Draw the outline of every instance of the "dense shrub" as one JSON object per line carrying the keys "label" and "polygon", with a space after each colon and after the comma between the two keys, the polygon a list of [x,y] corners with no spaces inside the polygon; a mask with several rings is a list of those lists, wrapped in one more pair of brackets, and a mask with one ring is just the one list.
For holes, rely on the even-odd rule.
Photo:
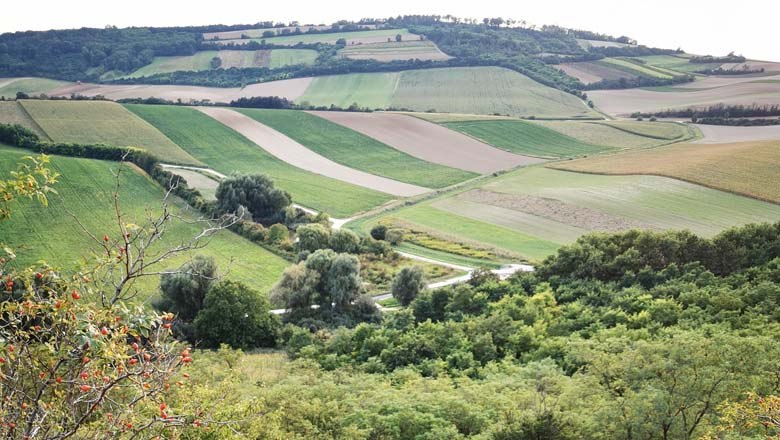
{"label": "dense shrub", "polygon": [[247,209],[255,221],[266,224],[276,223],[284,219],[286,209],[291,203],[290,195],[285,191],[275,187],[273,181],[265,175],[234,175],[221,180],[216,191],[216,209],[218,213],[234,213],[239,212],[241,207]]}
{"label": "dense shrub", "polygon": [[409,305],[426,286],[422,268],[418,266],[412,267],[404,267],[396,276],[393,281],[391,289],[392,296],[403,306]]}

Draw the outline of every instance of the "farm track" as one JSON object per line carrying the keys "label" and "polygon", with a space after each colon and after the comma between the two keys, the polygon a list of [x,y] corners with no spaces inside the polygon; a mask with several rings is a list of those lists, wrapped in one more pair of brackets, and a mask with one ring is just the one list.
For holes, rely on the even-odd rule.
{"label": "farm track", "polygon": [[391,113],[314,112],[310,112],[316,115],[371,137],[408,154],[429,162],[482,174],[487,174],[516,167],[544,162],[540,159],[514,154],[495,148],[468,136],[418,118],[401,114]]}
{"label": "farm track", "polygon": [[243,135],[269,153],[295,167],[339,180],[397,196],[406,197],[419,195],[431,191],[430,189],[393,180],[367,173],[344,166],[330,160],[316,153],[281,133],[245,115],[229,109],[210,107],[200,107],[199,110]]}

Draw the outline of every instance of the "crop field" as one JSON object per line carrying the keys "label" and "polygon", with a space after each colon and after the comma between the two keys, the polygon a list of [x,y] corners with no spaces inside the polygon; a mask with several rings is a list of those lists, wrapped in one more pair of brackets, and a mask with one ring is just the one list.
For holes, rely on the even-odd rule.
{"label": "crop field", "polygon": [[47,93],[69,83],[62,81],[43,78],[8,78],[6,79],[0,79],[0,96],[7,98],[15,98],[18,92],[25,93],[31,95],[38,95],[42,93]]}
{"label": "crop field", "polygon": [[593,62],[575,62],[571,63],[565,63],[555,66],[563,71],[568,75],[578,79],[585,84],[589,84],[605,80],[618,80],[622,78],[633,78],[635,75],[608,65],[600,64]]}
{"label": "crop field", "polygon": [[328,112],[315,112],[319,116],[364,134],[417,158],[430,162],[482,174],[487,174],[519,166],[541,162],[541,159],[514,154],[492,147],[475,139],[444,127],[405,114],[377,112],[372,113],[354,112]]}
{"label": "crop field", "polygon": [[528,122],[517,120],[500,120],[496,121],[472,121],[443,123],[446,127],[463,133],[496,147],[515,153],[543,157],[573,157],[611,150],[612,148],[598,145],[588,144],[545,127]]}
{"label": "crop field", "polygon": [[494,179],[483,185],[454,195],[448,195],[366,220],[359,226],[366,230],[378,222],[403,226],[414,225],[435,235],[458,242],[477,243],[538,260],[555,251],[560,245],[572,242],[581,235],[593,231],[615,232],[636,228],[656,230],[675,229],[689,229],[699,234],[711,236],[728,227],[754,222],[773,221],[780,216],[780,206],[666,177],[650,176],[610,176],[576,173],[540,167],[531,167],[514,171]]}
{"label": "crop field", "polygon": [[[658,137],[649,137],[640,135],[633,132],[618,129],[613,126],[614,121],[610,121],[610,125],[595,121],[533,121],[532,124],[539,125],[556,131],[562,134],[576,139],[586,144],[599,145],[619,149],[644,148],[662,145],[669,143],[669,141]],[[644,122],[644,124],[653,124],[650,122]]]}
{"label": "crop field", "polygon": [[463,114],[461,113],[447,113],[425,112],[392,112],[412,116],[429,122],[440,123],[453,122],[503,120],[518,120],[515,118],[506,116],[488,115]]}
{"label": "crop field", "polygon": [[[52,168],[62,175],[56,185],[57,195],[51,195],[49,207],[43,207],[33,201],[21,200],[14,204],[12,218],[0,223],[0,242],[14,249],[17,255],[16,264],[23,267],[44,259],[70,268],[89,259],[97,247],[65,210],[65,205],[90,232],[100,236],[117,232],[113,215],[113,191],[115,187],[115,178],[112,172],[117,170],[119,163],[57,156],[51,156]],[[208,246],[196,252],[212,256],[217,260],[220,271],[230,279],[240,280],[264,292],[268,291],[289,263],[264,249],[228,231],[223,231],[212,238]],[[149,177],[131,167],[125,167],[120,174],[120,203],[127,223],[143,224],[147,208],[159,212],[163,191]],[[197,224],[178,221],[171,224],[158,250],[173,246],[197,234],[200,230]],[[13,169],[27,152],[0,146],[0,169],[4,174]],[[188,254],[166,260],[158,270],[177,267],[195,254]],[[158,279],[151,277],[139,285],[146,292],[141,299],[147,299],[151,291],[156,291]],[[186,204],[176,198],[173,204],[174,211],[185,209]],[[185,219],[194,220],[195,214],[181,211]]]}
{"label": "crop field", "polygon": [[629,59],[617,58],[605,58],[595,63],[614,68],[639,76],[661,79],[670,79],[677,76],[677,72],[671,71],[665,69],[644,65],[638,62],[634,62]]}
{"label": "crop field", "polygon": [[641,136],[665,140],[677,140],[690,135],[688,127],[682,124],[671,122],[653,122],[631,121],[603,121],[594,123],[605,125],[634,134]]}
{"label": "crop field", "polygon": [[333,105],[344,108],[348,107],[354,103],[373,109],[383,109],[389,107],[398,84],[401,74],[396,72],[388,73],[358,73],[341,75],[317,77],[313,79],[307,89],[296,101],[300,103],[307,103],[317,106],[326,106]]}
{"label": "crop field", "polygon": [[258,173],[267,174],[280,187],[288,191],[296,203],[315,209],[326,212],[335,217],[347,217],[357,212],[364,211],[389,201],[392,196],[305,171],[290,165],[272,156],[260,147],[238,133],[192,107],[128,105],[127,108],[152,124],[189,153],[213,169],[224,174],[239,173]]}
{"label": "crop field", "polygon": [[374,139],[310,113],[290,110],[267,110],[246,109],[238,111],[284,134],[315,152],[337,163],[359,170],[404,182],[431,188],[441,188],[473,178],[476,174],[424,161],[393,148]]}
{"label": "crop field", "polygon": [[632,151],[613,155],[583,159],[554,165],[557,168],[590,173],[615,174],[621,175],[640,174],[667,176],[703,185],[780,204],[780,141],[758,141],[727,144],[677,144],[653,149]]}
{"label": "crop field", "polygon": [[27,128],[33,131],[45,140],[49,140],[46,135],[23,108],[19,101],[0,101],[0,123],[9,124],[17,124]]}
{"label": "crop field", "polygon": [[[394,41],[396,35],[400,34],[404,40],[419,40],[419,36],[410,33],[405,29],[382,29],[380,30],[374,30],[347,32],[319,33],[315,34],[286,35],[268,38],[264,38],[267,44],[294,46],[299,43],[310,44],[318,43],[335,44],[338,39],[345,39],[348,45],[387,42],[389,38]],[[219,43],[224,43],[245,44],[250,41],[259,41],[263,38],[259,38],[223,40]]]}
{"label": "crop field", "polygon": [[116,103],[105,101],[51,101],[25,100],[20,103],[50,139],[56,142],[68,142],[92,144],[101,143],[116,146],[131,146],[143,148],[156,155],[162,160],[177,163],[197,165],[201,163],[183,150],[151,125]]}
{"label": "crop field", "polygon": [[756,82],[756,78],[730,78],[710,77],[675,87],[667,88],[660,90],[628,89],[622,90],[598,90],[590,91],[588,95],[602,111],[615,115],[625,115],[635,112],[650,112],[676,108],[703,107],[722,103],[726,105],[773,105],[780,104],[780,83],[764,81],[780,77],[765,77],[763,82]]}
{"label": "crop field", "polygon": [[448,68],[413,70],[396,73],[364,73],[315,78],[309,88],[297,101],[318,105],[334,105],[346,107],[353,103],[370,108],[401,108],[416,111],[434,111],[452,113],[495,114],[517,116],[584,118],[596,118],[600,116],[573,95],[542,85],[519,73],[498,67],[472,67],[468,68]]}
{"label": "crop field", "polygon": [[200,71],[212,69],[211,62],[214,57],[218,57],[222,60],[219,68],[227,69],[235,67],[236,68],[266,67],[275,68],[297,64],[312,64],[317,56],[317,52],[309,49],[276,49],[274,50],[258,50],[248,51],[236,50],[200,51],[188,56],[176,56],[156,57],[152,63],[142,67],[128,75],[129,78],[137,78],[156,74],[180,71]]}
{"label": "crop field", "polygon": [[346,58],[357,59],[370,59],[380,61],[387,61],[417,59],[422,60],[446,60],[452,58],[444,53],[432,42],[427,40],[417,41],[388,42],[356,45],[347,46],[338,53]]}
{"label": "crop field", "polygon": [[251,38],[261,38],[263,33],[267,31],[271,31],[279,34],[285,31],[294,31],[299,28],[302,32],[306,32],[310,30],[326,30],[332,27],[328,25],[305,25],[303,26],[292,26],[265,28],[255,28],[227,31],[203,33],[203,40],[216,40],[239,39],[243,36]]}
{"label": "crop field", "polygon": [[630,46],[629,44],[617,42],[609,41],[594,40],[582,39],[577,39],[577,43],[584,49],[588,50],[587,49],[591,47],[623,47]]}
{"label": "crop field", "polygon": [[690,63],[688,57],[671,55],[653,55],[649,56],[633,57],[633,59],[644,61],[648,66],[671,70],[683,73],[690,74],[694,73],[697,71],[708,69],[714,69],[720,67],[722,63],[705,63],[701,64],[697,63]]}
{"label": "crop field", "polygon": [[703,137],[694,143],[729,143],[755,141],[770,140],[780,140],[780,125],[766,126],[756,126],[746,127],[728,126],[706,125],[701,124],[695,127],[702,133]]}

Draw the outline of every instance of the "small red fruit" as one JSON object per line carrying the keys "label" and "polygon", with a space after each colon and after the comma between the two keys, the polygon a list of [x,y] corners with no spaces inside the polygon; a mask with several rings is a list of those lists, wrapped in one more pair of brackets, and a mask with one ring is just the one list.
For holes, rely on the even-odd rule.
{"label": "small red fruit", "polygon": [[56,383],[60,384],[58,383],[62,383],[63,380],[62,377],[59,376],[55,379]]}
{"label": "small red fruit", "polygon": [[164,323],[164,328],[169,329],[171,328],[171,324],[170,323],[166,323],[165,325]]}
{"label": "small red fruit", "polygon": [[88,379],[89,376],[88,373],[84,372],[83,371],[80,375],[81,379],[85,380]]}
{"label": "small red fruit", "polygon": [[164,402],[160,404],[160,410],[163,411],[167,408],[167,406]]}
{"label": "small red fruit", "polygon": [[103,242],[108,242],[109,240],[109,239],[108,235],[104,235],[103,240],[105,241]]}
{"label": "small red fruit", "polygon": [[78,300],[82,297],[81,296],[78,292],[79,291],[73,290],[72,294],[71,295],[74,300]]}
{"label": "small red fruit", "polygon": [[89,363],[91,360],[88,356],[84,356],[82,359],[82,362],[85,364]]}
{"label": "small red fruit", "polygon": [[39,278],[39,280],[43,278],[43,274],[39,272],[38,271],[35,275],[38,280]]}
{"label": "small red fruit", "polygon": [[84,392],[88,392],[90,391],[92,387],[89,385],[82,385],[80,388],[81,391]]}
{"label": "small red fruit", "polygon": [[131,345],[132,348],[136,351],[140,350],[139,349],[139,345],[135,342],[134,341]]}
{"label": "small red fruit", "polygon": [[129,364],[132,365],[133,365],[137,364],[138,360],[135,358],[133,358],[129,360]]}
{"label": "small red fruit", "polygon": [[109,334],[109,330],[105,327],[102,327],[100,331],[103,336],[105,336]]}

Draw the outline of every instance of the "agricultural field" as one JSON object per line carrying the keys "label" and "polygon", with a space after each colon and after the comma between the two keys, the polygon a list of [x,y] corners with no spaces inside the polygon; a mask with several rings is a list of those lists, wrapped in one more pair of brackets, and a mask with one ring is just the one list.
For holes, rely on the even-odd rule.
{"label": "agricultural field", "polygon": [[476,177],[476,174],[423,161],[362,134],[313,114],[301,111],[285,110],[271,110],[243,109],[238,111],[287,136],[313,151],[337,163],[362,171],[408,183],[430,188],[443,188]]}
{"label": "agricultural field", "polygon": [[227,31],[203,33],[203,40],[217,40],[240,39],[243,37],[254,38],[261,38],[264,32],[271,31],[280,34],[287,31],[291,32],[300,29],[302,33],[313,29],[319,31],[331,29],[331,25],[306,25],[302,26],[289,26],[266,28],[255,28]]}
{"label": "agricultural field", "polygon": [[345,109],[354,103],[373,109],[381,109],[390,107],[393,95],[398,86],[401,74],[397,72],[389,73],[362,73],[317,77],[313,79],[305,92],[295,101],[303,104],[307,103],[316,106],[327,106],[334,105]]}
{"label": "agricultural field", "polygon": [[769,140],[780,140],[780,125],[768,126],[760,126],[744,127],[728,126],[706,125],[700,124],[695,127],[702,133],[703,138],[695,141],[695,143],[728,143]]}
{"label": "agricultural field", "polygon": [[[118,168],[119,163],[58,156],[51,156],[52,168],[61,175],[56,185],[57,195],[51,195],[49,207],[43,207],[34,201],[20,200],[13,206],[13,217],[0,223],[0,242],[14,249],[17,255],[16,265],[23,267],[43,259],[70,268],[90,259],[91,254],[101,248],[94,245],[68,212],[76,216],[86,229],[99,236],[117,231],[113,214],[113,192],[116,182],[114,174]],[[264,292],[268,291],[289,263],[266,250],[228,231],[224,231],[211,238],[208,246],[197,253],[213,256],[217,260],[220,271],[230,279],[239,280]],[[132,166],[125,166],[120,173],[120,202],[126,223],[144,224],[147,208],[159,213],[164,191],[147,176]],[[171,224],[158,250],[177,245],[200,232],[199,226],[191,221],[198,218],[182,200],[175,199],[172,204],[174,212],[179,211],[189,223],[178,221]],[[5,175],[30,152],[14,148],[0,146],[0,170]],[[150,292],[157,292],[158,278],[150,277],[139,285],[142,290],[141,301],[149,300]],[[159,269],[176,268],[195,254],[191,253],[167,260]]]}
{"label": "agricultural field", "polygon": [[631,121],[601,121],[595,123],[609,126],[635,135],[669,141],[674,140],[680,140],[685,138],[691,134],[688,126],[680,123],[670,122],[653,122]]}
{"label": "agricultural field", "polygon": [[329,44],[335,44],[338,39],[346,39],[347,46],[359,44],[366,44],[386,42],[390,39],[394,41],[396,36],[400,34],[404,40],[419,40],[420,36],[410,33],[405,29],[382,29],[380,30],[372,30],[348,32],[319,33],[313,34],[285,35],[276,37],[266,38],[235,39],[229,40],[220,40],[219,43],[226,44],[245,44],[251,41],[258,41],[265,40],[266,44],[282,45],[293,46],[299,43],[308,44],[322,43]]}
{"label": "agricultural field", "polygon": [[237,50],[199,51],[192,55],[186,56],[155,57],[153,62],[127,75],[128,78],[138,78],[158,74],[179,71],[200,71],[213,69],[211,64],[214,57],[218,57],[221,61],[219,68],[225,69],[232,68],[243,68],[262,67],[277,68],[289,65],[313,63],[317,56],[317,52],[309,49],[276,49],[274,50],[255,50],[249,51]]}
{"label": "agricultural field", "polygon": [[48,93],[69,83],[64,81],[41,78],[0,78],[0,96],[7,98],[15,98],[18,92],[25,93],[31,95],[38,95],[42,93]]}
{"label": "agricultural field", "polygon": [[199,161],[186,152],[148,123],[127,110],[121,105],[106,101],[56,101],[26,100],[21,102],[22,107],[49,138],[56,142],[69,142],[91,144],[104,144],[123,147],[130,146],[142,148],[156,155],[162,160],[174,163],[200,165]]}
{"label": "agricultural field", "polygon": [[45,140],[50,140],[24,109],[21,105],[19,101],[0,101],[0,123],[7,124],[17,124],[33,131],[40,137]]}
{"label": "agricultural field", "polygon": [[392,199],[390,195],[371,190],[296,168],[276,158],[248,139],[203,113],[193,108],[166,106],[126,105],[128,109],[153,125],[188,152],[211,168],[223,174],[240,173],[263,173],[271,177],[278,186],[288,191],[296,203],[315,209],[326,212],[335,217],[346,217],[382,204]]}
{"label": "agricultural field", "polygon": [[400,108],[415,111],[433,111],[453,113],[494,114],[517,116],[534,116],[540,118],[599,118],[598,114],[587,107],[582,101],[570,94],[542,85],[519,73],[498,67],[472,67],[468,68],[449,68],[414,70],[397,73],[374,73],[354,74],[315,78],[305,94],[296,101],[317,105],[334,105],[346,107],[353,103],[370,108]]}
{"label": "agricultural field", "polygon": [[582,39],[576,39],[577,43],[584,49],[588,50],[587,49],[591,47],[625,47],[630,46],[629,44],[617,42],[609,41],[594,40]]}
{"label": "agricultural field", "polygon": [[442,124],[448,128],[461,132],[498,148],[515,153],[540,157],[550,157],[555,158],[581,156],[611,150],[613,148],[585,143],[577,139],[562,134],[554,130],[525,121],[515,120],[498,120],[496,121],[477,121],[449,122]]}
{"label": "agricultural field", "polygon": [[756,77],[742,78],[735,78],[709,77],[679,86],[653,89],[599,90],[589,91],[588,95],[595,103],[600,110],[613,115],[626,115],[636,112],[651,112],[677,108],[704,107],[721,103],[727,105],[773,105],[780,104],[780,82],[770,81],[780,77],[776,76],[769,76],[757,81]]}
{"label": "agricultural field", "polygon": [[656,230],[687,229],[709,237],[730,226],[763,221],[773,221],[780,216],[780,206],[666,177],[648,176],[608,176],[577,173],[541,167],[530,167],[511,172],[475,188],[383,214],[360,223],[360,227],[367,230],[372,225],[380,222],[401,227],[416,227],[437,236],[457,242],[474,243],[488,246],[533,260],[539,260],[555,251],[560,245],[572,242],[581,235],[593,231],[614,232],[637,228]]}
{"label": "agricultural field", "polygon": [[618,80],[622,78],[628,79],[636,76],[622,70],[620,70],[610,66],[596,63],[597,62],[573,62],[560,64],[555,66],[568,75],[578,79],[585,84],[590,84],[605,80]]}
{"label": "agricultural field", "polygon": [[473,138],[435,124],[405,114],[376,112],[372,113],[352,112],[316,112],[317,115],[361,133],[393,147],[410,155],[429,162],[481,174],[487,174],[520,166],[541,162],[540,159],[514,154],[492,147]]}
{"label": "agricultural field", "polygon": [[444,53],[432,42],[427,40],[419,40],[417,41],[388,42],[380,43],[364,44],[348,46],[339,51],[339,55],[352,59],[368,59],[380,61],[409,60],[411,59],[428,60],[446,60],[452,58]]}
{"label": "agricultural field", "polygon": [[[645,148],[667,144],[671,142],[659,136],[645,136],[638,134],[639,130],[634,132],[617,128],[622,121],[609,121],[609,123],[602,123],[602,121],[531,121],[530,123],[551,129],[584,143],[620,149]],[[655,124],[650,122],[642,122],[648,125]],[[656,124],[651,126],[655,128]]]}
{"label": "agricultural field", "polygon": [[671,79],[679,75],[679,73],[666,69],[645,65],[639,62],[634,61],[630,58],[605,58],[595,62],[596,64],[624,71],[634,76],[639,76],[658,79]]}
{"label": "agricultural field", "polygon": [[721,66],[721,63],[704,63],[702,64],[689,62],[689,57],[685,56],[669,55],[652,55],[650,56],[633,57],[633,59],[642,61],[648,66],[675,71],[686,74],[693,74],[697,71],[708,69],[715,69]]}
{"label": "agricultural field", "polygon": [[700,184],[706,186],[780,204],[780,188],[777,184],[780,179],[780,141],[756,141],[725,144],[678,144],[646,150],[627,152],[608,156],[594,157],[552,165],[558,168],[581,172],[624,175],[641,174],[666,176]]}

